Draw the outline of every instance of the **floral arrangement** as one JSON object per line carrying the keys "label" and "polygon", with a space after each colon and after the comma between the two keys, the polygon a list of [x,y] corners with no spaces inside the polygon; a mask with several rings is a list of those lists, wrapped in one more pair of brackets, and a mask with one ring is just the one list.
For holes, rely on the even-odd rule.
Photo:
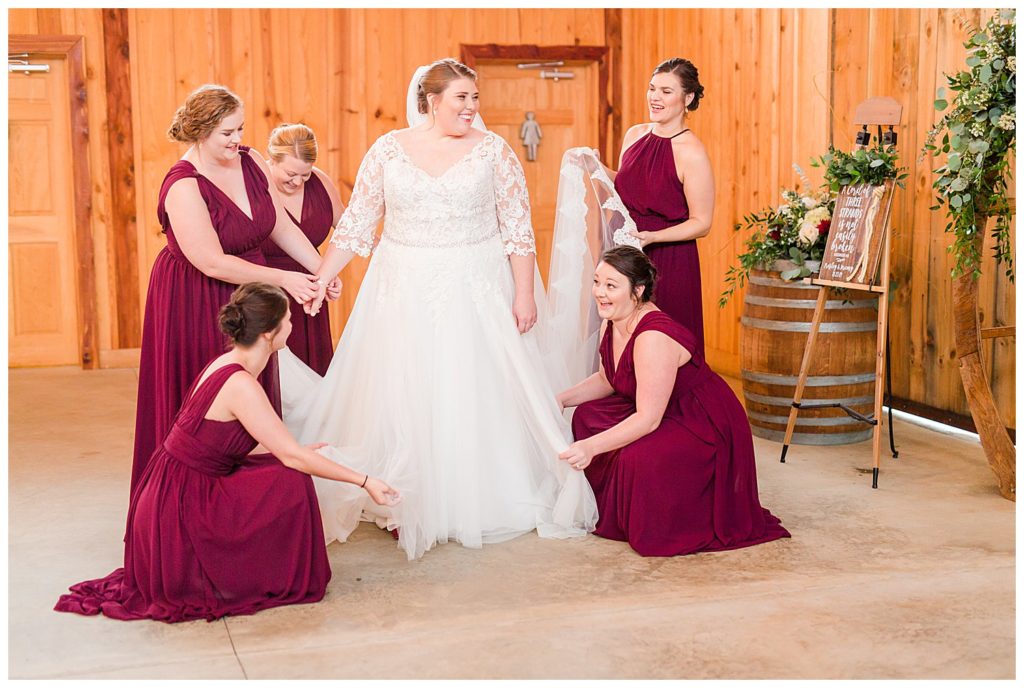
{"label": "floral arrangement", "polygon": [[[744,216],[743,228],[757,230],[746,242],[746,251],[738,256],[740,264],[729,268],[726,278],[727,289],[720,295],[719,304],[723,308],[735,290],[743,287],[751,269],[758,268],[770,269],[779,261],[788,260],[793,266],[780,266],[783,279],[791,280],[812,275],[813,262],[821,259],[830,227],[835,198],[827,193],[802,193],[785,188],[782,192],[783,203],[776,208],[771,208]],[[736,224],[735,229],[740,230],[742,225]]]}
{"label": "floral arrangement", "polygon": [[[734,292],[745,285],[751,269],[778,269],[782,279],[790,281],[810,276],[819,269],[831,224],[832,214],[839,191],[845,186],[863,183],[879,185],[892,178],[901,188],[908,173],[898,165],[898,154],[895,148],[878,143],[873,147],[860,148],[850,153],[830,147],[826,154],[812,160],[811,166],[824,168],[824,183],[821,191],[801,193],[788,189],[782,190],[783,205],[744,216],[744,223],[735,225],[734,230],[754,229],[755,233],[746,241],[746,251],[738,255],[739,265],[730,267],[726,275],[726,288],[719,297],[719,307],[724,307]],[[810,188],[810,183],[799,167],[794,165],[805,187]]]}
{"label": "floral arrangement", "polygon": [[[975,240],[984,229],[985,218],[994,217],[995,257],[1012,282],[1014,275],[1010,228],[1011,212],[1007,203],[1008,157],[1015,151],[1016,83],[1015,46],[1015,10],[1004,9],[995,12],[983,28],[971,25],[962,19],[961,24],[971,32],[965,44],[969,51],[965,70],[946,76],[948,88],[954,93],[952,107],[929,133],[922,152],[940,152],[946,155],[946,164],[934,171],[936,175],[933,187],[937,193],[937,204],[932,210],[945,206],[949,220],[945,230],[956,235],[951,250],[955,257],[954,277],[970,273],[976,278],[980,275],[980,241]],[[935,103],[936,110],[943,111],[950,107],[944,88],[940,88]],[[941,133],[941,143],[935,143]]]}

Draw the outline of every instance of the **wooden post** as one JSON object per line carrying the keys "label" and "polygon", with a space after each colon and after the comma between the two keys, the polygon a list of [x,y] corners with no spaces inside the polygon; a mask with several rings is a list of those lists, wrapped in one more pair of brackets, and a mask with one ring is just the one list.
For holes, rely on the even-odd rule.
{"label": "wooden post", "polygon": [[814,346],[824,314],[827,297],[828,287],[821,285],[812,319],[795,391],[793,403],[790,409],[780,462],[784,463],[795,427],[799,407],[810,369],[810,363]]}
{"label": "wooden post", "polygon": [[[953,281],[953,302],[956,352],[959,362],[959,368],[970,411],[991,469],[996,477],[1001,495],[1008,500],[1015,501],[1015,448],[999,416],[982,364],[978,312],[978,282],[970,272]],[[975,240],[980,255],[983,234],[978,232]],[[986,227],[986,218],[982,217],[978,223],[978,227]]]}
{"label": "wooden post", "polygon": [[[884,394],[885,367],[887,338],[889,273],[890,265],[890,238],[891,234],[886,226],[881,267],[881,278],[883,290],[879,295],[877,329],[875,390],[873,448],[872,487],[877,489],[880,467],[880,461],[882,442],[882,402]],[[888,215],[884,220],[888,226]]]}

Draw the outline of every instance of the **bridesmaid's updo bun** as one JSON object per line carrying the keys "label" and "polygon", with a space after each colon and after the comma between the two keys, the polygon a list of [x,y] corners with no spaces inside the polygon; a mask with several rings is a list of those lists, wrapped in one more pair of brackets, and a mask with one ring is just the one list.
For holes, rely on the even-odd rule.
{"label": "bridesmaid's updo bun", "polygon": [[281,288],[265,283],[254,282],[240,285],[233,293],[228,303],[221,308],[219,315],[220,328],[226,334],[233,345],[250,346],[255,343],[261,334],[276,331],[289,309],[288,297]]}
{"label": "bridesmaid's updo bun", "polygon": [[311,164],[316,162],[318,155],[318,147],[315,135],[312,129],[304,124],[292,124],[286,123],[278,126],[270,134],[268,144],[268,153],[273,160],[280,163],[286,155],[292,155],[298,160]]}
{"label": "bridesmaid's updo bun", "polygon": [[678,78],[685,92],[694,96],[686,110],[693,111],[697,109],[704,93],[704,88],[699,81],[697,68],[689,60],[682,58],[672,58],[663,62],[656,67],[653,74],[664,73],[672,73]]}
{"label": "bridesmaid's updo bun", "polygon": [[[613,268],[628,279],[633,296],[640,304],[652,301],[657,274],[657,269],[645,254],[639,249],[629,246],[617,246],[604,252],[602,256],[602,261]],[[638,298],[635,290],[639,287],[644,287],[642,292]]]}
{"label": "bridesmaid's updo bun", "polygon": [[475,71],[464,64],[452,58],[443,58],[432,63],[423,75],[417,87],[417,106],[420,114],[427,114],[429,109],[427,98],[428,94],[441,95],[452,81],[462,78],[467,78],[476,81],[477,75]]}
{"label": "bridesmaid's updo bun", "polygon": [[168,137],[172,140],[184,143],[195,143],[204,139],[211,134],[225,117],[242,107],[242,103],[238,96],[222,85],[204,84],[191,93],[183,104],[176,112],[167,133]]}

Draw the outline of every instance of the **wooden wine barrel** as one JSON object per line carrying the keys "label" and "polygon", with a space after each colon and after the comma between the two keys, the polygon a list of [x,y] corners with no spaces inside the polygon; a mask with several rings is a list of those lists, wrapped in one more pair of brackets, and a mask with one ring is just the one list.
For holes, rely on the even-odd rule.
{"label": "wooden wine barrel", "polygon": [[[742,320],[741,376],[746,408],[753,434],[782,443],[820,287],[782,280],[777,272],[752,270],[746,290]],[[817,340],[802,401],[806,404],[839,402],[865,416],[873,415],[878,297],[855,291],[841,293],[831,290]],[[792,440],[794,444],[826,445],[848,444],[865,440],[872,436],[873,426],[857,421],[838,408],[800,410]]]}

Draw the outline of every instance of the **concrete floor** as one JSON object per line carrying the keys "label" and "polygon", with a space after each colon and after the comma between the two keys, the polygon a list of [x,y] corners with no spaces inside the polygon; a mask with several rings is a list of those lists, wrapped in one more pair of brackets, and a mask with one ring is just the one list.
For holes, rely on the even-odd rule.
{"label": "concrete floor", "polygon": [[756,438],[761,501],[782,520],[794,537],[743,550],[666,559],[638,557],[626,544],[590,537],[574,541],[547,541],[531,535],[476,551],[448,544],[409,564],[390,536],[365,523],[348,543],[328,547],[334,576],[324,601],[208,623],[124,622],[52,612],[56,599],[71,583],[104,575],[120,565],[129,476],[136,379],[135,370],[84,371],[63,369],[10,370],[9,559],[9,676],[15,678],[1015,678],[1015,508],[998,494],[979,445],[896,420],[900,459],[885,457],[878,491],[870,488],[870,443],[835,448],[793,447],[785,465],[778,464],[779,445]]}

